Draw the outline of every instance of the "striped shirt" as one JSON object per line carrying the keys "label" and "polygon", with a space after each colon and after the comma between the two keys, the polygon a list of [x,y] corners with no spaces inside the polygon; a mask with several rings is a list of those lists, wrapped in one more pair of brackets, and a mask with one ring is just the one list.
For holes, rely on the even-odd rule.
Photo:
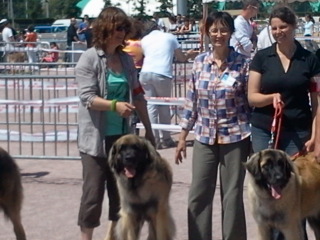
{"label": "striped shirt", "polygon": [[192,76],[189,82],[185,105],[180,125],[183,129],[190,130],[194,128],[196,140],[202,143],[212,145],[216,143],[221,144],[225,144],[237,142],[248,137],[251,133],[249,123],[250,110],[247,99],[247,84],[248,76],[249,58],[236,52],[232,48],[226,61],[227,67],[222,73],[219,73],[219,69],[217,65],[213,60],[213,56],[212,52],[203,53],[197,56],[193,65]]}

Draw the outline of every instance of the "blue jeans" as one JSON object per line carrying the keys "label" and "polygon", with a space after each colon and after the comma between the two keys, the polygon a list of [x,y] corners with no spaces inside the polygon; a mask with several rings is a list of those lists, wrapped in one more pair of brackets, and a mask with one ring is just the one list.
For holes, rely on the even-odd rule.
{"label": "blue jeans", "polygon": [[[293,155],[303,149],[304,147],[305,142],[309,140],[311,136],[311,128],[310,130],[304,131],[290,132],[282,131],[280,132],[278,149],[280,149],[284,151],[290,155]],[[252,143],[253,151],[256,152],[263,150],[268,148],[268,144],[270,139],[271,139],[271,132],[267,130],[265,130],[252,126],[251,131],[252,129]]]}
{"label": "blue jeans", "polygon": [[[305,142],[309,140],[311,136],[311,129],[306,131],[289,132],[283,131],[280,132],[278,148],[286,152],[291,156],[295,154],[304,148]],[[257,152],[268,148],[268,144],[271,138],[271,132],[267,130],[260,129],[252,126],[251,128],[252,144],[253,152]],[[283,234],[276,229],[272,229],[273,236],[272,239],[277,240],[283,240],[284,238]],[[304,239],[307,240],[306,226],[306,222],[304,219],[303,223]],[[291,239],[286,239],[289,240]]]}

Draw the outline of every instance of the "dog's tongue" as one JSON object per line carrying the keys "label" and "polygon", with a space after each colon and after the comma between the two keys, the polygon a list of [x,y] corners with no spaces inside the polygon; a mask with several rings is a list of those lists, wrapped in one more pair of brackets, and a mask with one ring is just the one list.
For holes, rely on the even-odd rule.
{"label": "dog's tongue", "polygon": [[133,178],[135,176],[136,172],[134,168],[126,167],[124,169],[124,173],[127,178]]}
{"label": "dog's tongue", "polygon": [[281,188],[277,186],[271,186],[271,194],[274,199],[280,199],[281,197]]}

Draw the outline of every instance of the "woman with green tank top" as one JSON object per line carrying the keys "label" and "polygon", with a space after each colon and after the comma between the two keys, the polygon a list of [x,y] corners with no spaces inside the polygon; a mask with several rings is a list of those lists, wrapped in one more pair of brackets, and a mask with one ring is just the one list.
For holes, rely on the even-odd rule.
{"label": "woman with green tank top", "polygon": [[137,78],[136,71],[132,57],[122,50],[132,28],[129,18],[121,9],[114,7],[108,7],[103,10],[93,24],[93,47],[82,54],[76,67],[76,79],[78,83],[78,90],[80,99],[78,123],[78,145],[83,167],[83,190],[79,212],[78,223],[80,227],[82,240],[91,240],[94,228],[99,226],[105,187],[106,185],[109,202],[109,218],[111,222],[108,233],[107,239],[112,239],[115,224],[118,219],[118,213],[120,205],[117,188],[114,177],[107,163],[108,152],[115,141],[122,136],[130,132],[130,118],[135,110],[145,128],[145,136],[155,146],[155,142],[148,116],[143,90]]}

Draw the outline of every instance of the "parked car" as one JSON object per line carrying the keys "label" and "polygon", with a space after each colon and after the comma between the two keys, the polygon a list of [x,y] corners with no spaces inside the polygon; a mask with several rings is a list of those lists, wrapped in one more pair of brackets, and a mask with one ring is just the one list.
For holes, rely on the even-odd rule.
{"label": "parked car", "polygon": [[35,32],[39,33],[37,34],[48,33],[55,33],[66,32],[68,27],[64,26],[50,26],[44,25],[46,26],[35,26]]}
{"label": "parked car", "polygon": [[44,25],[42,26],[35,26],[35,32],[37,33],[39,42],[46,42],[47,46],[49,47],[49,43],[52,42],[56,42],[58,45],[60,50],[61,49],[65,49],[66,45],[67,31],[68,26],[54,26]]}

